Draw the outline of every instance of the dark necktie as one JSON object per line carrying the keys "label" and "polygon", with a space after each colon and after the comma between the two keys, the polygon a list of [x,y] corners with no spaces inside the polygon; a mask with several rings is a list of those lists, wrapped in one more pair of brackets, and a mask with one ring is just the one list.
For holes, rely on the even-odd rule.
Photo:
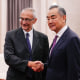
{"label": "dark necktie", "polygon": [[30,54],[30,61],[32,57],[31,50],[32,52],[31,47],[29,39],[29,35],[30,36],[28,32],[26,35],[26,38],[27,44]]}
{"label": "dark necktie", "polygon": [[[32,53],[31,46],[30,42],[29,37],[30,36],[28,32],[26,35],[26,37],[27,45],[29,50],[30,56],[29,60],[32,60]],[[31,79],[29,80],[33,80],[32,79],[33,72],[31,68],[28,68],[27,73],[27,77]]]}
{"label": "dark necktie", "polygon": [[50,56],[52,52],[55,45],[56,45],[56,41],[58,37],[57,35],[56,35],[53,41],[53,42],[50,52]]}

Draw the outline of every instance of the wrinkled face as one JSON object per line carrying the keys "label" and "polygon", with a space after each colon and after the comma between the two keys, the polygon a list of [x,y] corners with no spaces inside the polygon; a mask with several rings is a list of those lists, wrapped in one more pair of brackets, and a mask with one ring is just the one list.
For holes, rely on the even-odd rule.
{"label": "wrinkled face", "polygon": [[37,19],[34,17],[32,12],[28,10],[23,11],[20,15],[20,22],[22,29],[28,32],[32,29],[33,24],[35,23]]}
{"label": "wrinkled face", "polygon": [[49,11],[47,15],[47,17],[48,25],[51,30],[56,32],[57,34],[61,28],[64,27],[66,18],[65,14],[64,16],[61,16],[58,11],[58,8],[54,8],[50,10]]}

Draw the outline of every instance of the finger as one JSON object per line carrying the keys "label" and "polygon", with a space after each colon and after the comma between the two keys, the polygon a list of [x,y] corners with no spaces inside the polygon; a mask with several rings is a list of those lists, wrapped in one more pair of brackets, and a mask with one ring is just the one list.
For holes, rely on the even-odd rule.
{"label": "finger", "polygon": [[35,64],[41,64],[41,61],[35,61]]}

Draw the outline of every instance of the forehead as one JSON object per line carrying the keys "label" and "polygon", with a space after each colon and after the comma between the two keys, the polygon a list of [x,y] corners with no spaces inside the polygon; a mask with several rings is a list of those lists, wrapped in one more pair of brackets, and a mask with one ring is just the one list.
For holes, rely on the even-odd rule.
{"label": "forehead", "polygon": [[54,8],[50,10],[49,9],[47,16],[47,17],[51,17],[53,14],[54,16],[60,14],[58,12],[58,8]]}
{"label": "forehead", "polygon": [[22,11],[20,15],[22,17],[31,17],[32,19],[33,15],[32,11],[28,10],[24,10],[26,11]]}

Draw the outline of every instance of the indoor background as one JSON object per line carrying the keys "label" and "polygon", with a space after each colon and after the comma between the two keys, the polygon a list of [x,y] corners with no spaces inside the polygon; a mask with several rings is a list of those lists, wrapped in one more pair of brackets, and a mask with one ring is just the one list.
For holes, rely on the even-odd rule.
{"label": "indoor background", "polygon": [[5,64],[3,56],[4,50],[3,52],[4,48],[5,35],[7,31],[15,29],[19,27],[20,27],[19,24],[19,14],[22,9],[27,7],[31,7],[35,9],[38,20],[36,24],[34,26],[35,29],[47,35],[49,40],[50,45],[51,44],[54,37],[55,33],[50,30],[49,29],[47,23],[46,17],[48,9],[50,5],[57,4],[65,8],[65,9],[67,13],[67,25],[75,32],[76,32],[79,37],[80,37],[80,9],[79,4],[80,6],[80,0],[0,0],[0,79],[5,79],[6,77],[6,73],[8,66]]}

